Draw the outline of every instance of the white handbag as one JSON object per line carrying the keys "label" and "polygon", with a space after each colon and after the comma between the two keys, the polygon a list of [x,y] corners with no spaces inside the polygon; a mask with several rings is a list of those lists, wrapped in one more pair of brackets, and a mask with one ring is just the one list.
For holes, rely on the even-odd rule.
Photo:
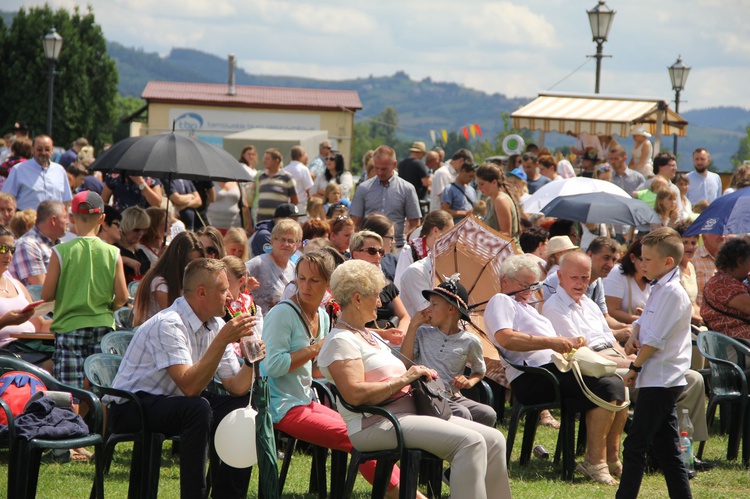
{"label": "white handbag", "polygon": [[622,378],[616,374],[616,370],[617,364],[590,349],[589,347],[584,346],[573,350],[569,353],[563,354],[555,352],[552,356],[552,360],[559,371],[564,372],[572,370],[577,381],[583,392],[586,397],[598,406],[611,411],[617,412],[626,408],[630,405],[629,392],[627,388],[625,390],[625,399],[622,405],[616,405],[602,399],[595,394],[588,388],[583,379],[583,375],[598,378],[609,376],[616,376]]}

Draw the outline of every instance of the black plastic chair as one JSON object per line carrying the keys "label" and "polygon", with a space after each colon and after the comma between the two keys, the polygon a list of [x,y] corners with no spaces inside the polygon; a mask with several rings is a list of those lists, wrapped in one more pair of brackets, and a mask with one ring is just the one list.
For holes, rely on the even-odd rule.
{"label": "black plastic chair", "polygon": [[95,466],[94,481],[91,492],[91,497],[104,498],[103,477],[103,413],[101,403],[98,397],[92,393],[81,389],[62,384],[45,371],[24,361],[8,356],[0,356],[0,373],[19,371],[33,374],[42,380],[48,390],[69,392],[83,405],[88,409],[84,420],[89,428],[90,434],[84,437],[55,440],[33,438],[27,441],[18,438],[12,414],[6,402],[0,399],[0,406],[8,418],[10,454],[8,468],[8,498],[32,498],[36,496],[37,485],[42,453],[46,449],[71,449],[91,446],[95,447]]}
{"label": "black plastic chair", "polygon": [[[711,378],[708,408],[706,414],[709,427],[713,422],[717,405],[722,405],[722,419],[729,419],[727,427],[729,433],[727,453],[727,460],[738,458],[740,439],[742,443],[742,459],[746,466],[750,461],[750,424],[747,420],[749,400],[746,373],[740,365],[744,363],[745,357],[750,357],[750,348],[745,344],[723,334],[712,331],[700,332],[698,339],[698,347],[700,351],[709,362],[711,371]],[[702,458],[705,442],[701,442],[699,446],[698,457]]]}
{"label": "black plastic chair", "polygon": [[[312,456],[312,467],[310,475],[309,494],[318,494],[319,498],[324,499],[328,497],[327,490],[326,465],[329,449],[321,446],[311,444]],[[331,497],[338,497],[341,489],[344,485],[343,481],[345,477],[347,460],[347,453],[343,451],[331,450]],[[282,494],[291,462],[298,441],[299,440],[277,429],[280,440],[285,440],[284,455],[279,473],[279,490]],[[327,385],[317,380],[312,380],[312,387],[318,402],[336,410],[336,405],[332,394]]]}
{"label": "black plastic chair", "polygon": [[102,396],[107,395],[124,398],[137,406],[140,417],[141,429],[134,433],[109,433],[102,453],[103,471],[108,474],[116,444],[123,442],[134,441],[131,463],[128,498],[157,498],[162,445],[166,437],[162,434],[149,431],[139,398],[133,393],[111,387],[112,383],[122,361],[122,357],[111,354],[104,353],[88,356],[84,363],[84,371],[93,391]]}
{"label": "black plastic chair", "polygon": [[525,422],[521,453],[519,462],[520,466],[526,465],[530,461],[540,414],[542,410],[559,408],[561,412],[561,426],[559,431],[554,461],[557,465],[562,456],[562,477],[566,480],[572,480],[575,467],[575,416],[578,411],[574,400],[562,398],[559,382],[555,376],[548,370],[540,367],[524,366],[508,363],[514,368],[527,374],[532,374],[540,376],[547,380],[554,388],[555,398],[550,401],[534,404],[522,404],[513,393],[512,408],[506,441],[506,460],[510,468],[510,459],[520,419],[525,416]]}
{"label": "black plastic chair", "polygon": [[347,403],[334,385],[329,385],[331,391],[341,405],[351,412],[374,414],[388,419],[393,426],[396,435],[397,443],[395,448],[377,451],[361,452],[355,449],[352,456],[346,476],[346,484],[341,497],[347,498],[351,497],[359,466],[366,461],[377,460],[376,470],[371,495],[371,499],[382,499],[386,494],[392,469],[396,462],[400,461],[400,476],[399,499],[412,499],[416,496],[420,461],[426,459],[433,461],[434,467],[428,487],[428,497],[441,497],[441,489],[442,459],[421,449],[409,448],[405,446],[403,433],[398,419],[386,409],[382,407],[365,405],[353,406]]}

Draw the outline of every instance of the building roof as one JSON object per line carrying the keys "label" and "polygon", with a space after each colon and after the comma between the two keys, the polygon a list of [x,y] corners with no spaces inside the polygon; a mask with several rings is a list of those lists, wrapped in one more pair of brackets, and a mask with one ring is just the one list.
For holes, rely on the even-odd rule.
{"label": "building roof", "polygon": [[323,111],[360,110],[362,105],[357,91],[341,90],[313,89],[236,85],[236,95],[228,95],[228,84],[214,84],[149,81],[143,91],[141,97],[150,103],[165,103],[203,105],[226,107],[261,108]]}
{"label": "building roof", "polygon": [[[660,99],[648,99],[631,97],[609,96],[598,94],[563,94],[551,93],[540,93],[539,97],[511,114],[514,128],[549,131],[564,133],[568,132],[610,135],[616,134],[622,137],[629,136],[631,125],[642,124],[651,134],[685,136],[688,122],[669,108],[666,102]],[[660,111],[662,115],[662,130],[657,130]]]}

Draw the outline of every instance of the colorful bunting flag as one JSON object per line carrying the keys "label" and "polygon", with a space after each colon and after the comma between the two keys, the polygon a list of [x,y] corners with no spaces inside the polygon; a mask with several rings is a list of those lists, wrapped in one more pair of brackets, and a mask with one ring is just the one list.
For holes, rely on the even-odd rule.
{"label": "colorful bunting flag", "polygon": [[443,141],[443,142],[447,144],[448,140],[448,135],[447,130],[443,129],[441,132],[442,137]]}
{"label": "colorful bunting flag", "polygon": [[433,143],[436,143],[436,134],[434,130],[430,130],[430,136]]}
{"label": "colorful bunting flag", "polygon": [[478,135],[481,137],[482,136],[482,132],[480,127],[479,124],[475,124],[474,126]]}
{"label": "colorful bunting flag", "polygon": [[475,124],[471,124],[469,128],[470,132],[472,138],[475,138],[476,136]]}
{"label": "colorful bunting flag", "polygon": [[469,138],[469,134],[468,127],[464,126],[463,128],[462,126],[462,131],[463,135],[468,142]]}

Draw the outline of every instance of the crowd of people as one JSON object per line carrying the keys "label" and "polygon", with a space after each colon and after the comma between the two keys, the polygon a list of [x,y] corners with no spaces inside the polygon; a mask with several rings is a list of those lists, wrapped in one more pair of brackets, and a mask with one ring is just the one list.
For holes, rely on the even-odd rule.
{"label": "crowd of people", "polygon": [[[554,399],[553,387],[542,377],[524,371],[521,366],[545,367],[558,379],[564,398],[573,400],[586,422],[586,455],[575,469],[597,483],[619,487],[618,497],[637,496],[648,442],[660,442],[650,450],[663,467],[670,493],[689,498],[688,473],[678,459],[675,408],[687,409],[694,424],[694,441],[707,440],[703,359],[690,348],[691,325],[749,339],[750,301],[750,242],[741,237],[683,236],[695,212],[723,194],[719,177],[708,171],[711,155],[703,148],[692,153],[694,172],[678,176],[676,158],[667,152],[652,156],[648,131],[636,126],[632,157],[610,137],[578,137],[575,161],[556,161],[548,151],[530,145],[523,155],[478,165],[468,149],[460,149],[446,160],[443,149],[415,142],[400,163],[393,148],[383,145],[365,155],[362,177],[355,181],[342,153],[325,140],[312,160],[301,146],[292,147],[285,167],[283,151],[245,146],[238,160],[254,182],[198,182],[90,172],[94,154],[84,137],[54,162],[52,137],[16,137],[0,162],[0,346],[46,368],[67,384],[83,386],[83,362],[115,324],[113,312],[131,305],[136,332],[113,385],[138,394],[154,431],[181,436],[181,492],[184,497],[205,496],[208,441],[222,415],[247,405],[255,366],[269,380],[274,427],[296,438],[332,449],[369,451],[390,447],[396,437],[381,417],[326,408],[313,398],[313,379],[328,379],[350,404],[383,404],[399,418],[408,444],[449,461],[451,497],[511,497],[504,436],[496,427],[496,410],[460,394],[484,379],[507,387],[522,404]],[[436,276],[430,256],[438,239],[469,215],[479,218],[499,235],[515,242],[522,253],[507,258],[498,270],[501,291],[488,302],[483,316],[488,341],[503,355],[500,369],[487,369],[492,357],[475,333],[467,331],[469,293],[458,276]],[[547,219],[524,211],[523,201],[543,186],[575,175],[606,179],[653,206],[661,221],[647,229]],[[621,377],[585,378],[590,390],[613,405],[608,409],[591,403],[570,372],[560,372],[551,360],[553,352],[566,353],[585,345],[616,363]],[[408,386],[424,376],[443,381],[453,415],[446,421],[417,414]],[[214,497],[242,497],[248,486],[250,473],[223,464],[211,470]],[[131,432],[136,408],[124,400],[110,403],[109,424],[117,432]],[[41,286],[41,299],[56,301],[53,320],[31,316],[29,286]],[[262,337],[265,358],[253,367],[240,344],[251,334]],[[11,332],[55,332],[54,346],[10,337]],[[620,453],[628,398],[637,402],[631,429]],[[400,471],[396,466],[390,478],[389,498],[398,495]],[[207,392],[208,384],[216,377],[230,395]],[[560,423],[546,410],[539,422],[559,429]],[[731,188],[750,186],[750,176],[739,173]],[[368,482],[374,479],[373,463],[359,469]],[[696,469],[709,470],[712,464],[696,461]],[[134,296],[128,297],[128,284],[138,283]]]}

